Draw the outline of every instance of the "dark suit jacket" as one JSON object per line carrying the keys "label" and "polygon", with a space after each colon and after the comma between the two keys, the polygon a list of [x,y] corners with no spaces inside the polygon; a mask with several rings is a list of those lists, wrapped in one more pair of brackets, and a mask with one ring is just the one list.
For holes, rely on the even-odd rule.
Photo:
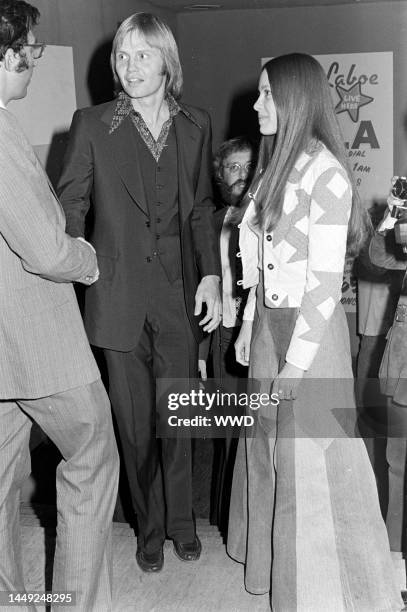
{"label": "dark suit jacket", "polygon": [[[92,209],[93,223],[87,236],[96,249],[101,277],[86,293],[84,319],[90,342],[96,346],[125,351],[132,349],[137,343],[146,314],[146,282],[152,272],[152,264],[147,260],[151,254],[151,236],[148,227],[149,214],[137,157],[135,130],[130,117],[125,118],[113,133],[109,134],[116,101],[77,111],[73,118],[64,168],[58,189],[67,220],[67,232],[73,236],[83,236],[85,232],[85,215]],[[202,338],[197,318],[193,316],[195,294],[198,282],[205,275],[220,274],[217,240],[212,227],[211,146],[211,128],[208,113],[199,109],[181,105],[181,110],[174,118],[177,142],[178,166],[178,193],[184,291],[187,313],[195,336],[198,341]]]}

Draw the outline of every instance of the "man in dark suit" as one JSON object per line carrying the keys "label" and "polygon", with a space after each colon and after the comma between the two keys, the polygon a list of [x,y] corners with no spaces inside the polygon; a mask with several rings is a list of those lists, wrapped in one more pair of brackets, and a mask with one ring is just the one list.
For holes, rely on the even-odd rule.
{"label": "man in dark suit", "polygon": [[[58,189],[67,219],[67,231],[73,236],[85,235],[85,216],[92,205],[93,224],[86,235],[98,251],[100,280],[86,293],[84,319],[91,344],[103,348],[109,376],[109,394],[117,422],[138,529],[137,561],[142,571],[159,571],[163,565],[163,543],[167,534],[173,541],[175,553],[184,561],[199,559],[201,545],[196,534],[192,508],[191,457],[190,442],[180,437],[156,439],[156,378],[183,379],[197,375],[197,346],[203,330],[212,331],[219,323],[221,312],[218,284],[220,276],[216,241],[212,227],[211,171],[211,129],[207,112],[178,103],[182,85],[182,75],[176,43],[168,26],[150,13],[137,13],[125,20],[118,29],[113,44],[111,59],[112,69],[122,92],[112,102],[76,112],[73,119],[65,164]],[[207,305],[205,316],[199,321],[203,303]]]}

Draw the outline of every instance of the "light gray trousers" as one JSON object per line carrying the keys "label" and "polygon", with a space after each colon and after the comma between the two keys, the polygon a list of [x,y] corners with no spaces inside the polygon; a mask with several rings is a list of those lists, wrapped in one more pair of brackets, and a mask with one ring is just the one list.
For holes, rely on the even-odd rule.
{"label": "light gray trousers", "polygon": [[0,590],[25,591],[21,554],[19,519],[20,488],[30,472],[29,438],[32,418],[38,424],[59,449],[63,457],[57,469],[57,500],[58,520],[52,591],[74,591],[76,595],[76,606],[69,607],[70,611],[107,611],[112,609],[112,576],[111,523],[116,500],[119,470],[119,459],[113,429],[109,401],[101,379],[90,384],[44,398],[31,400],[0,401]]}

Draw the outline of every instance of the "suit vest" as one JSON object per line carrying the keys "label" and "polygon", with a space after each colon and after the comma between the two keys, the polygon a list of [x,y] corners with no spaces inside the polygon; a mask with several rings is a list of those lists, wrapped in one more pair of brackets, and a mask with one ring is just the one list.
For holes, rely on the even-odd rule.
{"label": "suit vest", "polygon": [[[170,283],[182,277],[181,250],[180,233],[178,209],[178,177],[176,135],[173,124],[169,131],[166,144],[157,162],[136,130],[136,140],[145,196],[149,212],[149,216],[146,225],[149,229],[151,240],[151,256],[153,262],[156,257],[164,269]],[[150,280],[154,280],[153,273]]]}

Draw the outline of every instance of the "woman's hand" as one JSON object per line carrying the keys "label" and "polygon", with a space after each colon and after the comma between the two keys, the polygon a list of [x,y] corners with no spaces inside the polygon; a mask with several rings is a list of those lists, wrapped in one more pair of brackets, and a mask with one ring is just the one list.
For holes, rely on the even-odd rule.
{"label": "woman's hand", "polygon": [[244,366],[249,366],[250,351],[250,347],[252,332],[253,321],[244,320],[242,324],[240,332],[238,337],[235,343],[235,347],[236,361],[240,364]]}
{"label": "woman's hand", "polygon": [[289,400],[297,398],[298,387],[304,375],[305,371],[292,364],[286,363],[278,375],[274,380],[272,387],[272,393],[278,394],[279,400]]}

